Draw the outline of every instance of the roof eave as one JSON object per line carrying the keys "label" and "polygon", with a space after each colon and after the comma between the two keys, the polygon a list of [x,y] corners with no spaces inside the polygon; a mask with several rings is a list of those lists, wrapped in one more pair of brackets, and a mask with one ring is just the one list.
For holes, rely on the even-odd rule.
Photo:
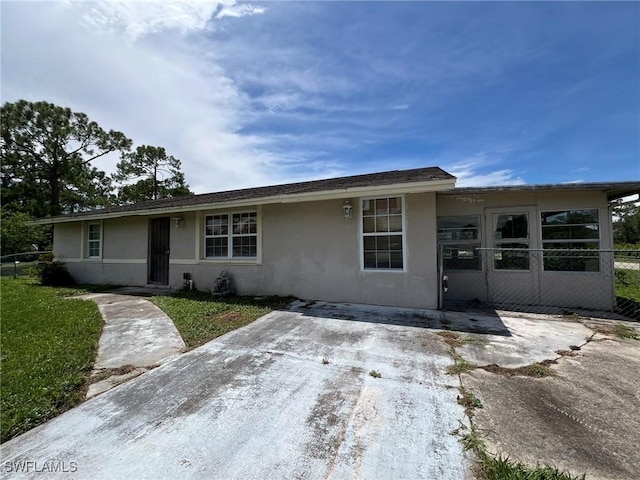
{"label": "roof eave", "polygon": [[455,187],[455,177],[444,180],[434,180],[396,184],[360,187],[353,187],[317,192],[308,192],[296,194],[284,194],[260,198],[252,198],[222,202],[194,204],[154,209],[145,209],[103,213],[97,212],[93,214],[86,213],[39,219],[32,222],[34,224],[54,224],[137,216],[152,216],[195,211],[235,208],[270,204],[306,202],[349,198],[350,197],[363,197],[373,195],[397,195],[411,193],[423,193],[449,190]]}

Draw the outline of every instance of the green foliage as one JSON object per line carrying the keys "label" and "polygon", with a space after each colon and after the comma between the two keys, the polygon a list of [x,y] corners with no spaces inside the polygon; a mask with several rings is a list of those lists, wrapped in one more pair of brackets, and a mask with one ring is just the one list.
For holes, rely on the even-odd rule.
{"label": "green foliage", "polygon": [[0,347],[1,351],[0,374],[2,378],[2,388],[0,392],[1,426],[1,440],[5,441],[38,425],[81,402],[84,398],[84,388],[92,368],[102,327],[102,319],[95,302],[62,298],[74,290],[38,286],[33,280],[1,278],[0,283],[1,290],[0,301],[2,320],[0,327]]}
{"label": "green foliage", "polygon": [[142,145],[133,152],[124,154],[117,166],[117,172],[114,179],[123,184],[119,187],[118,198],[119,203],[132,203],[163,198],[168,198],[189,195],[193,194],[185,182],[184,174],[180,171],[181,167],[180,160],[167,155],[164,148]]}
{"label": "green foliage", "polygon": [[636,302],[640,302],[640,270],[615,269],[615,278],[616,296],[619,297],[628,299]]}
{"label": "green foliage", "polygon": [[38,274],[42,285],[49,286],[70,286],[75,285],[75,282],[71,276],[63,262],[55,262],[45,263],[38,267]]}
{"label": "green foliage", "polygon": [[90,165],[93,160],[116,151],[128,151],[132,142],[120,132],[104,130],[84,114],[46,102],[29,102],[21,100],[14,103],[6,103],[1,107],[0,152],[1,162],[2,206],[11,210],[23,212],[35,218],[73,212],[93,207],[102,206],[110,202],[111,180],[103,173]]}
{"label": "green foliage", "polygon": [[248,324],[275,309],[285,308],[293,299],[285,297],[265,297],[257,301],[251,297],[212,297],[210,293],[195,291],[184,291],[171,296],[161,296],[153,297],[152,301],[166,313],[173,321],[180,333],[188,348],[194,348],[224,334]]}
{"label": "green foliage", "polygon": [[633,339],[635,340],[640,339],[640,335],[632,328],[627,325],[621,323],[617,323],[614,329],[614,334],[620,338],[627,339]]}
{"label": "green foliage", "polygon": [[636,245],[640,244],[640,206],[635,202],[622,203],[620,200],[613,208],[614,216],[619,218],[613,224],[614,242],[616,243]]}
{"label": "green foliage", "polygon": [[530,467],[519,462],[512,461],[508,457],[496,456],[498,457],[488,456],[483,460],[483,471],[487,479],[504,480],[586,480],[586,475],[573,476],[569,473],[552,466],[542,466]]}
{"label": "green foliage", "polygon": [[27,225],[27,222],[33,219],[27,214],[19,212],[13,212],[2,208],[0,213],[1,219],[0,226],[2,255],[27,252],[33,250],[33,245],[37,246],[39,250],[46,250],[50,249],[50,227]]}
{"label": "green foliage", "polygon": [[465,451],[474,451],[477,462],[476,474],[478,479],[495,480],[586,480],[586,474],[575,476],[550,465],[531,467],[520,462],[514,461],[505,456],[492,454],[487,450],[485,442],[477,428],[472,424],[470,429],[463,424],[452,433],[458,435]]}

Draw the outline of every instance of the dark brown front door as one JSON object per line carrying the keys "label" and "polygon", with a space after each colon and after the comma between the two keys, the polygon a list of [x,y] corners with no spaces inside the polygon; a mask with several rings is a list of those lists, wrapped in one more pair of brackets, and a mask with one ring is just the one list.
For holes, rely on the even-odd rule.
{"label": "dark brown front door", "polygon": [[149,251],[148,260],[148,283],[167,285],[169,281],[169,260],[170,248],[169,244],[170,234],[170,221],[169,217],[150,219]]}

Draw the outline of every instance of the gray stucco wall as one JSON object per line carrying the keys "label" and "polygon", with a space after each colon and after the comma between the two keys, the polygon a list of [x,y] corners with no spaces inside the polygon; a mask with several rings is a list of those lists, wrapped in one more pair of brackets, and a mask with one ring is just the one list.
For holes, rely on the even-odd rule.
{"label": "gray stucco wall", "polygon": [[[209,290],[222,269],[230,273],[240,294],[264,294],[291,295],[302,298],[347,302],[431,308],[436,308],[438,297],[435,193],[405,195],[405,241],[406,259],[404,271],[363,271],[360,266],[361,247],[359,199],[353,199],[353,218],[347,221],[342,216],[342,200],[266,205],[259,209],[262,255],[258,262],[211,261],[202,258],[204,214],[217,212],[198,212],[179,214],[184,221],[182,228],[171,227],[170,237],[171,249],[169,275],[169,286],[178,289],[183,286],[183,273],[190,273],[198,289]],[[66,260],[73,276],[81,282],[112,283],[127,285],[145,285],[147,276],[148,217],[103,220],[103,254],[100,260],[81,259],[79,245],[83,243],[81,222],[56,225],[56,231],[61,240],[56,240],[56,254]]]}
{"label": "gray stucco wall", "polygon": [[54,227],[54,253],[55,257],[64,261],[68,259],[81,259],[82,243],[82,222],[74,222],[72,223],[66,223],[56,224]]}
{"label": "gray stucco wall", "polygon": [[354,200],[353,218],[347,222],[341,215],[341,200],[263,206],[261,210],[262,236],[262,257],[260,265],[225,263],[203,261],[197,264],[173,263],[170,270],[170,282],[172,286],[182,285],[183,272],[190,273],[198,289],[210,289],[217,275],[223,270],[229,271],[240,294],[266,294],[291,295],[302,298],[333,301],[433,308],[437,307],[437,290],[435,226],[435,194],[406,195],[406,241],[407,259],[405,272],[391,271],[381,272],[361,271],[360,252],[359,202]]}
{"label": "gray stucco wall", "polygon": [[[341,200],[268,205],[257,208],[260,226],[261,257],[256,261],[226,261],[204,259],[204,215],[228,211],[209,211],[182,213],[183,225],[177,229],[171,221],[169,287],[176,289],[183,287],[183,273],[190,273],[199,290],[209,290],[222,269],[230,272],[240,295],[291,295],[301,298],[345,302],[428,308],[437,308],[439,284],[438,268],[437,215],[479,214],[482,218],[483,247],[492,247],[491,232],[487,222],[493,208],[508,207],[514,211],[523,208],[530,210],[531,248],[541,248],[539,213],[546,210],[598,208],[600,220],[600,249],[611,248],[611,226],[606,195],[592,191],[575,192],[529,192],[474,195],[438,195],[431,193],[405,195],[405,271],[366,271],[361,268],[360,200],[352,197],[353,218],[347,221],[342,217]],[[515,287],[522,295],[523,288],[533,303],[591,308],[611,308],[614,298],[612,272],[604,269],[600,272],[508,272],[492,277],[489,264],[480,272],[448,272],[450,290],[445,298],[490,300],[491,290],[506,295]],[[67,263],[70,272],[81,282],[145,285],[147,281],[147,260],[149,219],[145,216],[103,220],[103,254],[101,259],[82,259],[81,254],[86,231],[81,222],[55,225],[55,254]]]}

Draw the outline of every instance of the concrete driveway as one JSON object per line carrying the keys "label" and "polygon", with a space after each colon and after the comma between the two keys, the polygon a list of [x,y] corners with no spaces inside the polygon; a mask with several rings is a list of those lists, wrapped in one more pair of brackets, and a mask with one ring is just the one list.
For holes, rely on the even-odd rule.
{"label": "concrete driveway", "polygon": [[[469,479],[469,467],[457,438],[450,433],[465,420],[462,408],[456,404],[458,378],[445,375],[446,366],[453,364],[443,341],[429,327],[440,326],[437,312],[401,311],[397,309],[344,307],[331,304],[299,304],[294,311],[271,313],[248,326],[224,336],[93,399],[39,427],[2,445],[2,477],[18,478],[27,475],[15,471],[20,462],[32,462],[26,470],[38,478],[172,478],[253,479],[292,478]],[[71,473],[40,473],[55,468]]]}

